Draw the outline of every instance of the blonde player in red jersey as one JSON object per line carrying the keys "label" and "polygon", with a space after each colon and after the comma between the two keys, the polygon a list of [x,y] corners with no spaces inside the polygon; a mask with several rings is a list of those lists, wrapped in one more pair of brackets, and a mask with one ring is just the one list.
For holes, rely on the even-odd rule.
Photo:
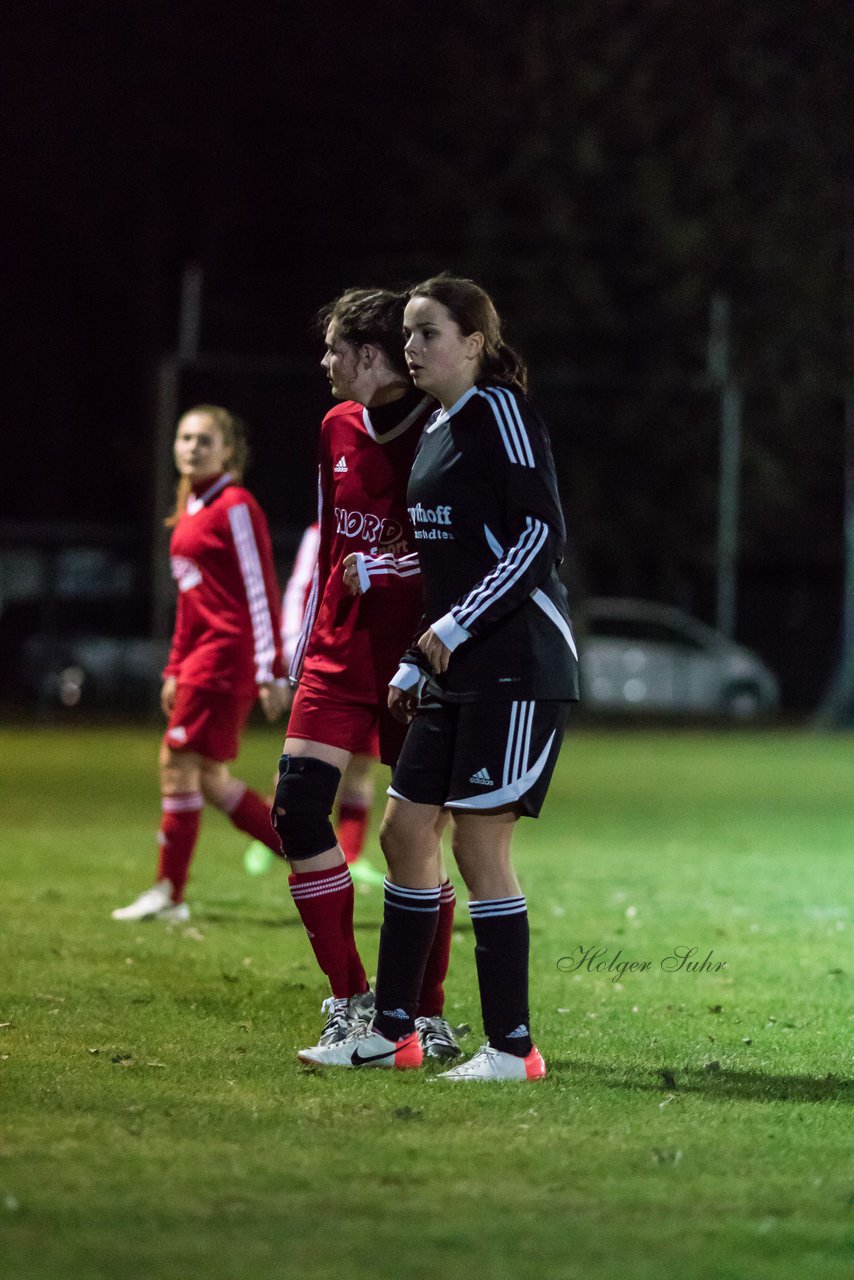
{"label": "blonde player in red jersey", "polygon": [[[329,818],[343,771],[371,734],[377,734],[382,762],[395,763],[406,731],[387,709],[387,687],[402,651],[408,647],[422,608],[417,566],[398,565],[414,549],[405,496],[407,480],[421,432],[435,405],[413,387],[406,370],[402,338],[403,296],[384,290],[349,290],[333,302],[321,316],[326,348],[322,363],[338,403],[323,419],[319,450],[319,544],[312,588],[289,676],[297,686],[280,767],[272,818],[291,868],[290,887],[319,964],[332,986],[320,1043],[335,1043],[373,1015],[373,999],[353,935],[353,878]],[[418,1028],[424,1050],[433,1057],[456,1057],[460,1051],[442,1014],[454,905],[453,888],[443,876],[436,941],[423,973]],[[388,555],[390,570],[375,584],[384,588],[356,598],[344,586],[344,558],[358,552],[374,557]],[[443,820],[435,825],[437,854]]]}
{"label": "blonde player in red jersey", "polygon": [[156,919],[182,921],[190,917],[184,891],[200,827],[201,812],[206,802],[223,811],[235,826],[279,853],[265,800],[230,774],[226,762],[237,757],[240,732],[257,697],[269,721],[278,718],[284,703],[278,590],[266,517],[251,494],[240,485],[247,458],[245,430],[241,421],[221,406],[201,405],[183,415],[177,426],[173,457],[180,476],[175,512],[166,523],[173,527],[170,549],[172,573],[179,587],[176,624],[161,693],[161,704],[168,721],[159,757],[162,804],[156,883],[128,906],[112,911],[113,919],[128,921]]}

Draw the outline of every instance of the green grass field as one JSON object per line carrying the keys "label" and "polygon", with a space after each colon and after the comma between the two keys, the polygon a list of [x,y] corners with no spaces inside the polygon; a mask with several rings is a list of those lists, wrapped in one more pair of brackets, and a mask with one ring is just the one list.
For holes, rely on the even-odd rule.
{"label": "green grass field", "polygon": [[[217,1280],[277,1278],[580,1280],[832,1280],[850,1275],[854,1173],[851,1162],[853,738],[799,734],[579,733],[568,738],[544,817],[519,827],[516,855],[532,918],[532,1015],[550,1077],[538,1085],[446,1085],[426,1073],[320,1073],[299,1067],[294,1050],[316,1039],[323,988],[279,866],[254,879],[241,868],[245,842],[218,813],[206,816],[189,896],[194,912],[190,926],[119,925],[108,915],[151,881],[158,814],[154,730],[0,731],[3,813],[0,900],[0,1259],[9,1280]],[[460,907],[448,989],[450,1020],[479,1028],[470,927]],[[278,754],[280,733],[256,728],[248,736],[238,772],[263,788]],[[357,894],[359,938],[367,965],[375,963],[381,891]],[[694,948],[699,971],[662,965],[678,948]],[[620,976],[625,961],[649,964]]]}

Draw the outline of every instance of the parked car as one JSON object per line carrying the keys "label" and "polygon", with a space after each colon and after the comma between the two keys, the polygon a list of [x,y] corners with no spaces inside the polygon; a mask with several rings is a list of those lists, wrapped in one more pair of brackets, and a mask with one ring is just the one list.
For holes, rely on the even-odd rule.
{"label": "parked car", "polygon": [[589,598],[579,612],[582,706],[592,711],[632,711],[658,713],[706,713],[748,719],[777,710],[780,694],[776,678],[756,654],[676,608],[641,600],[614,598]]}
{"label": "parked car", "polygon": [[23,646],[20,664],[25,686],[44,706],[57,702],[70,708],[81,704],[119,709],[146,706],[156,702],[169,649],[168,642],[139,637],[121,637],[89,634],[59,639],[48,635],[36,634],[28,639]]}

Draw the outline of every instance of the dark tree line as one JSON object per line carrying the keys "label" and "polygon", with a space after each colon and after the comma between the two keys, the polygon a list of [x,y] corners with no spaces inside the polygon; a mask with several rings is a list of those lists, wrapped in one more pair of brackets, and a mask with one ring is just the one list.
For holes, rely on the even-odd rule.
{"label": "dark tree line", "polygon": [[[40,0],[17,11],[0,56],[11,91],[0,129],[12,164],[10,241],[17,246],[7,297],[20,374],[11,409],[29,437],[47,440],[57,462],[15,489],[65,513],[93,507],[118,515],[115,480],[143,513],[151,363],[174,342],[178,279],[187,260],[202,263],[206,279],[205,344],[234,350],[315,354],[306,329],[311,310],[347,283],[405,280],[445,267],[475,275],[493,288],[533,369],[535,386],[553,425],[584,576],[593,587],[685,596],[699,565],[711,573],[715,503],[716,406],[703,387],[709,301],[715,292],[732,298],[734,372],[747,386],[743,550],[757,561],[830,560],[836,555],[841,384],[847,375],[843,266],[851,8],[842,0],[710,0],[700,7],[673,0],[543,0],[497,5],[486,0],[438,0],[418,7],[378,0],[356,15],[351,5],[223,4]],[[107,467],[78,491],[67,483],[77,437],[102,439]]]}

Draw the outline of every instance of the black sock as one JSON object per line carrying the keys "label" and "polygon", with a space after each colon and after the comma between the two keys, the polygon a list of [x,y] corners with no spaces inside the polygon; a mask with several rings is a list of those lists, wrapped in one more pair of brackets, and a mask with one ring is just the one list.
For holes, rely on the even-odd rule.
{"label": "black sock", "polygon": [[528,983],[529,929],[525,897],[520,896],[491,900],[471,901],[469,906],[476,942],[475,952],[484,1027],[489,1044],[497,1049],[525,1058],[533,1047],[529,1027]]}
{"label": "black sock", "polygon": [[414,1031],[414,1018],[420,995],[426,963],[433,944],[439,917],[439,885],[434,889],[413,889],[391,883],[385,879],[384,920],[381,930],[376,991],[376,1014],[373,1028],[390,1040],[396,1041]]}

